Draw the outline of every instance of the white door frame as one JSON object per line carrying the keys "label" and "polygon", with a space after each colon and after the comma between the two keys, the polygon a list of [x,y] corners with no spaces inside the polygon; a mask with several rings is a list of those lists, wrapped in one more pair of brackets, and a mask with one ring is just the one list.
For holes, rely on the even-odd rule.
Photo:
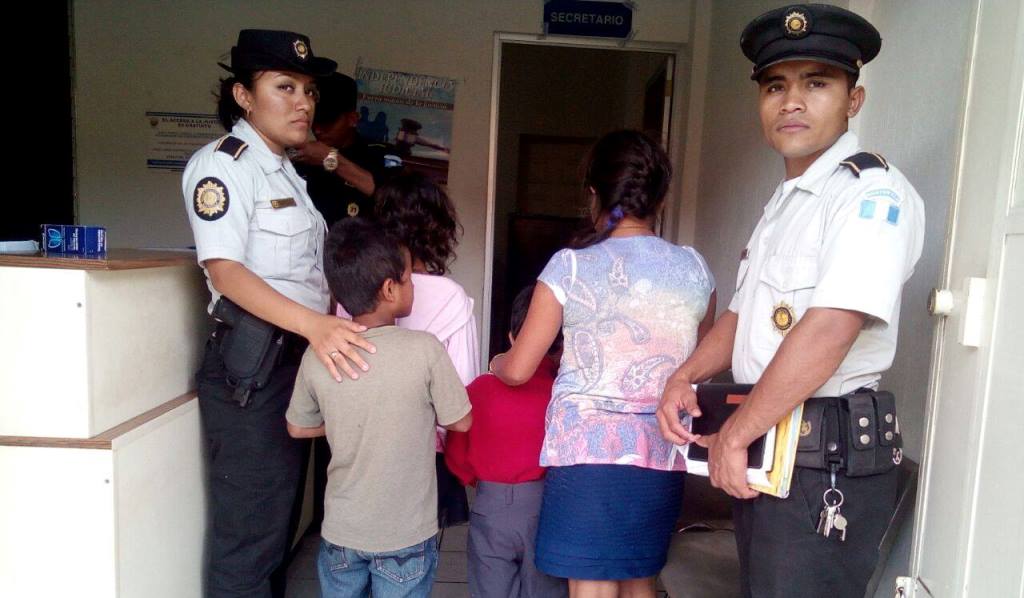
{"label": "white door frame", "polygon": [[[1020,262],[1007,263],[1008,239],[1024,234],[1024,184],[1018,178],[1024,167],[1024,8],[1001,0],[976,0],[972,49],[954,201],[950,213],[942,285],[954,293],[954,310],[936,327],[928,401],[926,435],[909,576],[896,582],[906,596],[1018,596],[1024,587],[1024,539],[1017,534],[1024,524],[1019,504],[1024,482],[1019,465],[1020,404],[1017,395],[1024,379],[1017,363],[1005,365],[1017,356],[1002,352],[1021,342],[1005,314],[1020,310],[1000,297],[1020,297],[1022,289],[1002,283],[1020,276]],[[988,290],[980,293],[961,283],[970,278]]]}
{"label": "white door frame", "polygon": [[[484,280],[481,335],[481,350],[482,369],[486,371],[490,339],[494,247],[498,129],[502,56],[503,44],[515,44],[649,52],[671,55],[675,70],[686,57],[687,45],[680,43],[630,41],[596,38],[581,38],[505,32],[495,32],[494,37],[490,120],[484,268]],[[683,156],[681,145],[683,132],[678,125],[669,129],[667,150],[674,165]],[[675,100],[665,124],[679,121],[686,106]],[[680,78],[671,72],[666,74],[673,83],[673,98],[678,98]],[[691,85],[688,96],[699,93],[703,97],[703,85]],[[692,185],[673,183],[675,189]],[[688,146],[685,152],[686,158],[690,158],[691,151]],[[693,126],[687,126],[688,133],[693,134]],[[670,199],[679,195],[670,191]],[[698,128],[696,138],[701,137]],[[696,181],[695,172],[692,178]]]}

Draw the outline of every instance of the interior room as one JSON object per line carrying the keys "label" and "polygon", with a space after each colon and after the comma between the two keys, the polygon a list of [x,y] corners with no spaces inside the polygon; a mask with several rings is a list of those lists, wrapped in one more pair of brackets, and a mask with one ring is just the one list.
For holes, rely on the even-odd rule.
{"label": "interior room", "polygon": [[[208,116],[215,112],[214,91],[239,28],[299,30],[311,37],[317,54],[335,59],[344,74],[366,67],[454,80],[446,187],[463,229],[450,274],[473,300],[483,372],[493,356],[509,348],[504,326],[519,288],[534,281],[546,261],[590,221],[579,165],[592,143],[606,131],[641,129],[664,145],[675,171],[657,233],[669,242],[693,246],[705,257],[716,282],[719,315],[728,307],[744,246],[784,173],[780,159],[764,142],[756,111],[757,89],[739,45],[740,31],[752,18],[781,4],[770,0],[633,0],[632,31],[623,39],[547,34],[540,0],[419,2],[355,0],[126,2],[119,0],[70,0],[36,22],[55,68],[47,74],[47,140],[32,155],[54,160],[54,185],[30,200],[31,210],[2,224],[0,242],[34,238],[44,222],[104,226],[109,247],[186,252],[195,248],[183,202],[181,169],[154,167],[156,115]],[[983,596],[985,539],[974,525],[988,492],[993,438],[999,422],[1020,411],[1001,396],[994,361],[1022,347],[985,341],[965,377],[977,381],[964,401],[963,472],[981,472],[945,502],[935,494],[941,482],[926,483],[930,457],[951,429],[955,399],[943,390],[944,339],[964,338],[959,318],[942,325],[926,308],[932,289],[953,289],[958,307],[967,299],[966,277],[1013,280],[993,221],[1011,210],[976,207],[967,195],[970,171],[971,131],[1000,130],[972,117],[985,91],[975,70],[987,39],[1014,45],[1002,53],[1011,92],[1020,93],[1022,10],[983,0],[838,0],[830,3],[864,15],[882,32],[882,53],[859,77],[868,101],[850,125],[863,147],[880,152],[913,182],[927,210],[924,252],[903,292],[897,354],[880,385],[897,396],[904,458],[903,498],[868,596],[892,596],[901,577],[927,580],[916,596]],[[171,317],[201,331],[209,294],[194,261],[176,259],[159,271],[80,271],[55,283],[79,289],[78,308],[136,293],[140,309],[125,315],[124,336],[150,325],[168,344],[154,349],[139,339],[117,349],[124,359],[174,360],[174,369],[152,384],[137,372],[95,371],[92,356],[69,368],[63,393],[150,393],[155,399],[135,404],[117,397],[105,412],[79,406],[80,427],[0,428],[0,501],[0,595],[200,596],[202,580],[203,460],[191,377],[201,355],[200,333],[179,338]],[[739,596],[729,500],[703,479],[688,483],[682,519],[659,584],[659,596]],[[16,342],[9,342],[0,363],[0,404],[10,404],[44,384],[45,367],[28,371]],[[445,530],[434,596],[465,596],[465,529]],[[102,334],[121,318],[117,309],[67,315],[68,326],[88,340],[70,348],[118,347],[121,336]],[[289,574],[289,597],[317,596],[314,542],[299,533]],[[957,216],[973,213],[982,232],[959,255],[973,264],[965,271],[953,263]],[[1018,138],[1002,144],[1017,151],[997,153],[999,181],[1024,180],[1024,147]],[[990,340],[1011,292],[990,282],[981,337]],[[81,554],[52,574],[53,526]],[[26,289],[52,283],[20,275],[8,281],[22,291],[2,300],[20,308],[36,301]],[[29,337],[33,321],[4,306],[0,326]],[[939,513],[968,513],[947,535],[924,535]],[[998,106],[1010,129],[1021,131],[1019,103],[1011,96]],[[5,406],[0,420],[27,417],[21,407]],[[1024,554],[1018,537],[1002,559]],[[921,548],[936,536],[938,554]],[[53,303],[53,314],[74,307]]]}

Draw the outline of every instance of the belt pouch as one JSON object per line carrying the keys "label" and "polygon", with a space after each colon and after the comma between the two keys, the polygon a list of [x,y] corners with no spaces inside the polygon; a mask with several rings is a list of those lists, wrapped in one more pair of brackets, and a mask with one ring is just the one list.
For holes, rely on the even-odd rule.
{"label": "belt pouch", "polygon": [[846,469],[846,475],[850,477],[860,477],[881,474],[890,470],[895,466],[894,451],[901,442],[895,430],[895,400],[892,394],[887,392],[872,392],[847,395],[844,401],[848,415]]}
{"label": "belt pouch", "polygon": [[795,462],[795,466],[816,469],[826,469],[827,465],[825,446],[826,442],[826,427],[825,423],[826,401],[818,398],[809,398],[804,404]]}
{"label": "belt pouch", "polygon": [[254,316],[222,297],[214,308],[214,316],[230,326],[221,338],[220,353],[229,376],[229,383],[237,387],[245,387],[257,390],[265,386],[280,357],[283,344],[283,333],[275,326]]}

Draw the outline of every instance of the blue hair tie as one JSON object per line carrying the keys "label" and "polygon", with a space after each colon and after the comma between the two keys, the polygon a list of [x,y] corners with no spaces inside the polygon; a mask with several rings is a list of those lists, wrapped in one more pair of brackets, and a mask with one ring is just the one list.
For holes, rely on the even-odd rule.
{"label": "blue hair tie", "polygon": [[613,229],[623,219],[625,215],[620,205],[616,205],[610,212],[607,221],[606,229],[609,230]]}

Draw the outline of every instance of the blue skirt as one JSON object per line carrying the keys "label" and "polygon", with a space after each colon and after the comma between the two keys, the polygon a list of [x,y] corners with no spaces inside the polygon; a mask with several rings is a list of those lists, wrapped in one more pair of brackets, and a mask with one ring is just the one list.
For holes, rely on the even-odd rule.
{"label": "blue skirt", "polygon": [[547,470],[536,545],[536,566],[544,572],[557,577],[586,580],[614,580],[643,578],[657,575],[664,566],[673,529],[681,510],[685,473],[669,472],[624,465],[584,465],[552,467]]}

